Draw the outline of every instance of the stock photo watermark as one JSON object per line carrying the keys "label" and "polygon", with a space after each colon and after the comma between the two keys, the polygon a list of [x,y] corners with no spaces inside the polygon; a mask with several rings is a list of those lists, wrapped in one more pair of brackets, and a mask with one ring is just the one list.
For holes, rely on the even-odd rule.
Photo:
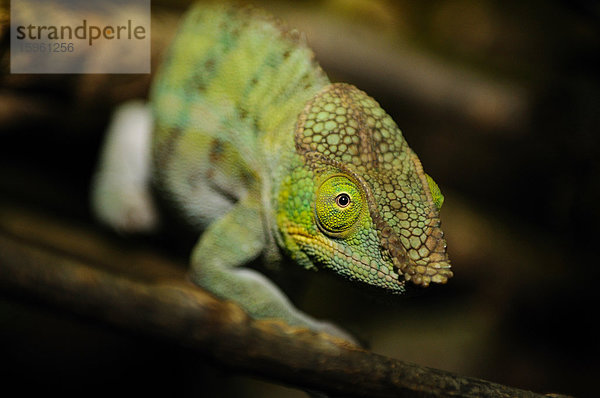
{"label": "stock photo watermark", "polygon": [[150,73],[150,0],[127,0],[123,1],[109,0],[11,0],[11,24],[10,28],[11,50],[10,64],[12,73]]}

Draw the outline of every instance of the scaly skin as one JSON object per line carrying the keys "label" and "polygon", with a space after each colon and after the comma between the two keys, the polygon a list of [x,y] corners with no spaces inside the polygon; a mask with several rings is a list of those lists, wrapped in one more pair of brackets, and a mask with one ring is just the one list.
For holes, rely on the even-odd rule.
{"label": "scaly skin", "polygon": [[154,83],[151,99],[155,118],[154,157],[157,183],[194,223],[206,229],[192,255],[192,280],[219,296],[237,301],[255,318],[281,318],[292,324],[342,333],[297,311],[266,278],[240,266],[263,253],[272,261],[280,248],[305,268],[327,268],[346,278],[396,292],[403,292],[408,281],[421,286],[446,282],[452,275],[438,216],[443,198],[433,180],[424,173],[419,159],[408,146],[396,124],[368,94],[348,84],[331,84],[297,34],[284,30],[275,21],[256,10],[198,5],[188,13]]}
{"label": "scaly skin", "polygon": [[[314,218],[296,219],[293,206],[284,207],[278,225],[294,239],[299,250],[318,262],[349,278],[395,291],[403,291],[405,281],[409,280],[418,285],[426,286],[431,282],[443,283],[451,276],[435,200],[441,205],[441,193],[433,181],[426,176],[416,155],[408,146],[396,124],[373,99],[351,85],[343,84],[331,84],[321,91],[307,104],[300,116],[295,132],[296,150],[303,160],[302,177],[314,182],[305,201],[307,215],[314,207]],[[307,194],[301,190],[293,190],[298,184],[292,182],[288,187],[287,198]],[[336,203],[340,195],[349,195],[348,205]]]}

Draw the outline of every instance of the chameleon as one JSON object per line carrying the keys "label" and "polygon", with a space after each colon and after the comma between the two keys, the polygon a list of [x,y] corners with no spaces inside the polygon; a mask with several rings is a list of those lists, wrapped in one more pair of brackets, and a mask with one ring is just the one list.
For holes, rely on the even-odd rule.
{"label": "chameleon", "polygon": [[96,183],[93,202],[100,217],[125,229],[152,227],[157,223],[147,186],[152,184],[194,226],[203,231],[191,254],[189,275],[193,282],[220,298],[236,302],[254,319],[279,319],[291,325],[348,338],[342,329],[326,321],[318,320],[294,307],[284,293],[263,273],[246,266],[257,258],[268,264],[283,264],[287,259],[309,270],[327,270],[360,285],[373,287],[396,294],[404,293],[408,284],[425,287],[433,283],[444,283],[453,276],[438,215],[444,198],[434,180],[424,172],[419,158],[410,148],[397,125],[373,98],[351,84],[330,82],[302,35],[258,8],[197,4],[186,13],[153,81],[148,105],[130,105],[115,118]]}

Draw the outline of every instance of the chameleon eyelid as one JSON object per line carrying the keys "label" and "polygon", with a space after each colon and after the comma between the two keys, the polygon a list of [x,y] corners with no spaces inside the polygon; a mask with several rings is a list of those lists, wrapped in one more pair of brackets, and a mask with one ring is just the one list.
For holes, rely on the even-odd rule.
{"label": "chameleon eyelid", "polygon": [[316,223],[320,230],[325,234],[331,237],[336,238],[344,237],[352,234],[355,230],[366,208],[364,201],[364,194],[360,186],[350,177],[341,173],[336,173],[325,179],[319,186],[316,196],[316,201],[314,207],[314,212]]}

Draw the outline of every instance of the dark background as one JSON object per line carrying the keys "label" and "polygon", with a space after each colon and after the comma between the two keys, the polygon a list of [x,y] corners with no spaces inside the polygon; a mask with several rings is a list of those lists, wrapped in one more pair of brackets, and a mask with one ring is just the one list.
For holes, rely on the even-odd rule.
{"label": "dark background", "polygon": [[[600,179],[600,6],[594,1],[492,1],[444,0],[428,2],[404,1],[330,1],[260,2],[276,15],[304,32],[319,61],[332,80],[351,82],[377,99],[392,116],[446,197],[441,216],[456,277],[444,286],[431,288],[416,297],[394,300],[372,299],[318,274],[311,277],[307,292],[296,300],[316,316],[334,319],[366,340],[374,351],[404,360],[539,392],[558,392],[584,397],[596,396],[596,377],[600,374],[598,334],[598,183]],[[20,208],[98,231],[112,239],[151,246],[183,262],[192,240],[170,233],[168,237],[120,238],[96,225],[88,205],[89,183],[110,111],[117,102],[145,95],[150,76],[47,75],[9,75],[7,21],[4,11],[0,87],[0,205],[5,209]],[[57,391],[66,395],[130,393],[225,396],[295,396],[301,393],[237,375],[175,344],[138,333],[126,332],[8,290],[0,293],[0,352],[7,371],[3,384],[25,391]],[[154,64],[170,35],[183,2],[173,9],[154,1],[153,42]]]}

